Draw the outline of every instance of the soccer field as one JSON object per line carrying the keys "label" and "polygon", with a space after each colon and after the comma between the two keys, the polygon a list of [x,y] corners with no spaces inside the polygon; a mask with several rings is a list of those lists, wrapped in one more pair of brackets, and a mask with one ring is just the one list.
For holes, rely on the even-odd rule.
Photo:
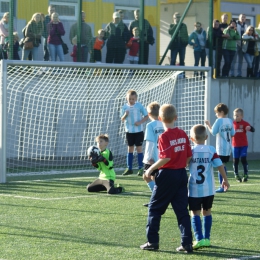
{"label": "soccer field", "polygon": [[175,216],[170,206],[162,218],[160,234],[160,250],[156,252],[148,252],[142,250],[138,247],[146,241],[145,229],[147,214],[147,209],[141,205],[149,201],[150,193],[142,178],[135,175],[123,176],[118,172],[116,183],[125,187],[126,193],[118,195],[108,195],[104,193],[88,193],[85,188],[87,184],[92,181],[98,176],[98,172],[76,175],[69,175],[8,177],[7,184],[0,184],[0,202],[1,206],[0,221],[1,225],[0,232],[0,259],[10,260],[37,259],[88,259],[92,260],[107,259],[214,259],[260,259],[260,217],[259,204],[260,184],[259,171],[260,161],[249,161],[250,175],[249,183],[238,183],[234,180],[230,161],[228,165],[228,174],[231,186],[229,191],[224,194],[216,194],[213,209],[213,225],[211,235],[211,247],[197,250],[191,255],[178,253],[174,250],[180,243],[180,236]]}

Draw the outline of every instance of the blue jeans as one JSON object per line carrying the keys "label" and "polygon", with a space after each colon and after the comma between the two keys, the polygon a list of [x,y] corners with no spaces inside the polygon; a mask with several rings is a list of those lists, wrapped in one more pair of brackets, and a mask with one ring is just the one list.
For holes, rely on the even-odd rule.
{"label": "blue jeans", "polygon": [[254,77],[257,77],[258,75],[259,69],[260,55],[256,56],[255,55],[253,62],[253,71]]}
{"label": "blue jeans", "polygon": [[254,55],[251,55],[247,53],[244,53],[244,57],[247,63],[248,67],[248,68],[252,68],[253,64]]}
{"label": "blue jeans", "polygon": [[234,57],[231,65],[231,69],[230,72],[231,76],[234,76],[235,65],[237,62],[237,56],[238,58],[237,72],[237,76],[242,76],[242,71],[243,55],[242,48],[241,46],[237,46],[237,52],[236,50],[235,55]]}
{"label": "blue jeans", "polygon": [[23,48],[22,53],[22,60],[27,60],[28,57],[31,51],[32,54],[32,60],[38,60],[38,48],[40,47],[33,47],[33,49],[29,50],[24,50]]}
{"label": "blue jeans", "polygon": [[235,55],[236,51],[229,50],[225,49],[223,49],[222,52],[224,59],[224,64],[222,68],[222,76],[224,77],[228,77],[232,62]]}
{"label": "blue jeans", "polygon": [[199,51],[194,51],[194,56],[195,62],[194,66],[198,66],[199,65],[199,61],[201,61],[201,66],[205,66],[206,54],[206,52],[204,48],[203,50]]}
{"label": "blue jeans", "polygon": [[170,65],[176,65],[176,60],[178,52],[179,54],[179,60],[180,64],[178,65],[182,66],[186,65],[184,63],[186,51],[186,47],[179,46],[181,47],[178,47],[171,49],[171,61]]}
{"label": "blue jeans", "polygon": [[81,62],[87,62],[88,60],[88,51],[89,51],[87,46],[86,45],[81,47],[81,53],[82,51],[81,56],[82,59]]}
{"label": "blue jeans", "polygon": [[48,47],[50,52],[51,60],[53,61],[57,61],[57,58],[58,56],[60,61],[64,61],[64,56],[63,49],[61,44],[57,45],[52,44],[48,44]]}
{"label": "blue jeans", "polygon": [[155,178],[155,184],[149,204],[148,217],[146,229],[146,233],[148,242],[158,244],[159,242],[159,232],[161,217],[167,209],[169,204],[171,204],[177,218],[178,224],[179,229],[181,233],[181,243],[183,246],[188,245],[192,243],[191,223],[189,213],[187,208],[188,204],[188,191],[187,187],[188,179],[187,174],[185,169],[161,169]]}

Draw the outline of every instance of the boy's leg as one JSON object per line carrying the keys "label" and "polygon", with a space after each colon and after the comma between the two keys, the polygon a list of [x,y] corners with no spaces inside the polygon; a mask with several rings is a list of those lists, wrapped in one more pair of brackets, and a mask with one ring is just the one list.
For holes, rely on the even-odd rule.
{"label": "boy's leg", "polygon": [[245,146],[243,147],[241,147],[241,162],[243,166],[244,173],[242,181],[245,182],[247,182],[248,178],[248,164],[246,156],[247,158],[247,148],[249,147]]}
{"label": "boy's leg", "polygon": [[108,189],[103,185],[103,181],[99,179],[96,179],[94,182],[88,185],[87,186],[86,188],[88,192],[96,192],[105,191]]}
{"label": "boy's leg", "polygon": [[133,174],[132,166],[133,162],[134,143],[134,134],[130,133],[127,132],[126,134],[126,138],[128,145],[127,162],[127,168],[123,173],[122,175],[128,175]]}
{"label": "boy's leg", "polygon": [[[229,161],[229,157],[231,156],[225,156],[219,155],[220,158],[223,164],[225,171],[227,177],[227,170],[225,164],[226,163]],[[218,177],[220,185],[220,186],[216,191],[217,193],[221,193],[224,192],[224,188],[222,188],[222,185],[221,187],[223,179],[219,171],[218,173]]]}
{"label": "boy's leg", "polygon": [[142,146],[144,139],[144,132],[140,132],[135,134],[135,144],[137,152],[138,160],[138,169],[139,169],[137,173],[138,176],[142,176],[143,174],[143,157]]}
{"label": "boy's leg", "polygon": [[104,180],[103,183],[104,186],[106,187],[108,194],[115,194],[122,193],[124,191],[123,187],[115,187],[114,185],[114,181],[112,180]]}

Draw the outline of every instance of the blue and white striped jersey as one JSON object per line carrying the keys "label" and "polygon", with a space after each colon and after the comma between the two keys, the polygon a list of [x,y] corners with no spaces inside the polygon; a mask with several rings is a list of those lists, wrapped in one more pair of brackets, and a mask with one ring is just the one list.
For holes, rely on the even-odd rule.
{"label": "blue and white striped jersey", "polygon": [[144,158],[143,162],[147,164],[149,160],[152,159],[156,162],[159,159],[158,154],[158,148],[157,144],[159,135],[164,132],[164,128],[162,122],[158,120],[156,120],[149,122],[146,126],[144,140],[147,141],[151,142],[153,144],[152,149],[145,149]]}
{"label": "blue and white striped jersey", "polygon": [[233,125],[233,121],[229,118],[218,118],[215,122],[212,127],[212,133],[215,137],[216,135],[216,148],[218,155],[223,156],[228,156],[231,154],[232,146],[232,136],[236,135],[235,134],[235,131]]}
{"label": "blue and white striped jersey", "polygon": [[131,106],[128,104],[126,104],[122,107],[121,112],[121,117],[124,115],[125,111],[129,110],[129,114],[126,118],[124,122],[125,126],[125,131],[131,133],[135,133],[144,131],[143,130],[143,124],[138,125],[140,126],[135,126],[135,122],[142,120],[142,118],[148,115],[147,111],[146,110],[142,104],[138,102],[137,102],[132,106]]}
{"label": "blue and white striped jersey", "polygon": [[213,146],[203,145],[195,145],[192,151],[192,156],[189,167],[190,175],[189,182],[188,187],[189,185],[189,197],[203,197],[210,196],[215,194],[215,185],[213,167],[218,167],[222,165],[222,162],[216,152],[216,150]]}

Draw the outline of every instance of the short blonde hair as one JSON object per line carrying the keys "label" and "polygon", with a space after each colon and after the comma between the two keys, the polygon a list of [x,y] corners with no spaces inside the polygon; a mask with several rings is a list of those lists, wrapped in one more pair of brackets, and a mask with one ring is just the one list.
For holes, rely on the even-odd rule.
{"label": "short blonde hair", "polygon": [[136,91],[131,89],[130,91],[129,89],[126,95],[126,96],[130,96],[135,95],[137,97],[138,96]]}
{"label": "short blonde hair", "polygon": [[190,138],[191,136],[194,140],[199,141],[205,141],[207,136],[207,134],[206,127],[204,125],[198,124],[196,125],[195,125],[191,128],[190,133]]}
{"label": "short blonde hair", "polygon": [[131,30],[134,31],[139,31],[139,28],[137,27],[135,27]]}
{"label": "short blonde hair", "polygon": [[102,29],[100,29],[99,28],[98,33],[100,36],[101,32],[106,32]]}
{"label": "short blonde hair", "polygon": [[172,123],[176,117],[177,115],[176,109],[173,105],[169,104],[165,104],[163,105],[162,105],[159,111],[159,115],[162,121],[162,122],[167,123]]}
{"label": "short blonde hair", "polygon": [[239,114],[243,115],[243,109],[239,108],[237,108],[232,112],[235,113],[241,113]]}
{"label": "short blonde hair", "polygon": [[77,45],[77,36],[73,37],[71,41],[73,45]]}
{"label": "short blonde hair", "polygon": [[96,142],[100,140],[101,139],[105,141],[105,142],[109,142],[109,138],[108,134],[101,134],[99,135],[95,138],[95,140]]}
{"label": "short blonde hair", "polygon": [[158,102],[154,102],[150,103],[147,107],[147,111],[150,115],[158,117],[159,113],[160,105]]}

